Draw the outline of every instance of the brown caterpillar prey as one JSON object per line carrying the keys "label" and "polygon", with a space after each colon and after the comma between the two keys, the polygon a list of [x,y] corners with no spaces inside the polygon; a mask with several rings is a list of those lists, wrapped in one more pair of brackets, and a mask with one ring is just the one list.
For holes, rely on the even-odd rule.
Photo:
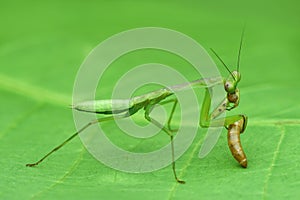
{"label": "brown caterpillar prey", "polygon": [[243,118],[228,126],[228,145],[231,152],[234,158],[239,162],[242,167],[246,168],[247,166],[247,159],[241,144],[240,139],[240,133],[244,133],[243,132],[246,126],[247,119],[244,115]]}

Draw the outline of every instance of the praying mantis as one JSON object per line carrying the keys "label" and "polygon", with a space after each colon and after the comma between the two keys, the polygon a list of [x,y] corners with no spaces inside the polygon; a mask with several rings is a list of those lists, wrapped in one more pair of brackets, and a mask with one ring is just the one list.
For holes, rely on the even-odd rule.
{"label": "praying mantis", "polygon": [[[72,108],[79,111],[88,112],[104,115],[104,117],[98,118],[88,123],[72,135],[61,144],[57,146],[35,163],[26,164],[26,166],[31,167],[36,166],[53,153],[58,150],[90,126],[97,123],[119,119],[127,118],[135,114],[140,110],[144,110],[144,117],[147,121],[160,129],[170,137],[172,155],[172,170],[176,181],[182,184],[186,182],[179,179],[177,175],[175,166],[174,145],[173,141],[175,129],[174,131],[171,127],[171,123],[178,101],[175,95],[175,91],[181,91],[188,88],[205,88],[205,93],[200,114],[200,120],[199,124],[202,128],[215,127],[220,127],[224,126],[228,131],[228,146],[234,158],[239,162],[242,167],[247,168],[247,159],[240,141],[240,134],[243,133],[247,125],[247,116],[242,114],[239,115],[227,116],[223,118],[217,118],[223,113],[231,110],[235,108],[239,105],[240,95],[237,85],[241,79],[241,75],[239,71],[241,50],[244,32],[243,30],[240,42],[237,63],[237,69],[231,72],[225,63],[212,48],[212,51],[229,73],[228,78],[216,77],[206,78],[200,79],[190,82],[167,87],[138,96],[133,97],[129,99],[119,99],[103,100],[87,101],[74,104]],[[151,112],[155,107],[157,105],[163,105],[169,103],[173,105],[166,125],[162,124],[154,118],[150,116]],[[224,89],[227,94],[217,107],[210,113],[211,103],[211,94],[214,86],[224,84]]]}

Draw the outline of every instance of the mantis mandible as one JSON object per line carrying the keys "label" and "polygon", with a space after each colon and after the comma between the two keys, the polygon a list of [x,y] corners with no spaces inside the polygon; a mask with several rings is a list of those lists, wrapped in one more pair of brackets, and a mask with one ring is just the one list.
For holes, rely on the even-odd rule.
{"label": "mantis mandible", "polygon": [[[26,166],[32,167],[37,165],[53,153],[58,150],[91,125],[116,119],[120,119],[129,117],[142,109],[144,110],[144,116],[146,120],[159,128],[169,136],[170,138],[172,154],[172,170],[175,178],[178,183],[185,183],[185,181],[181,180],[177,177],[175,166],[174,146],[173,142],[174,132],[171,128],[171,121],[178,101],[175,96],[174,92],[183,90],[187,88],[205,88],[205,94],[200,115],[200,126],[204,128],[213,127],[219,127],[224,126],[228,131],[228,146],[234,158],[239,162],[242,167],[247,168],[247,160],[240,141],[240,133],[243,133],[247,124],[247,117],[244,115],[240,115],[228,116],[224,118],[218,118],[223,112],[232,110],[239,105],[240,95],[237,86],[241,78],[241,75],[239,71],[240,57],[244,32],[243,30],[239,48],[237,64],[237,69],[231,72],[223,61],[213,49],[211,50],[224,66],[230,74],[228,78],[217,77],[200,79],[190,82],[160,89],[146,94],[127,99],[100,100],[92,101],[87,101],[75,104],[71,107],[79,111],[96,113],[109,116],[99,118],[88,123],[72,135],[62,143],[56,147],[35,163],[30,164],[26,164]],[[168,103],[172,103],[173,104],[171,112],[166,125],[162,124],[150,116],[150,114],[157,104],[163,105]],[[219,84],[223,84],[227,95],[215,109],[210,114],[211,100],[210,93],[213,87]]]}

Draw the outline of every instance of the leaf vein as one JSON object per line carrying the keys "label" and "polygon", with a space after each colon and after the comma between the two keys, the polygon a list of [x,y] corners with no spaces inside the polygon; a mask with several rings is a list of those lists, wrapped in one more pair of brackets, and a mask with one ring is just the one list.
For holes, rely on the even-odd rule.
{"label": "leaf vein", "polygon": [[280,132],[281,134],[276,148],[274,152],[273,157],[271,161],[271,164],[268,170],[268,172],[264,182],[263,195],[263,199],[266,199],[267,193],[270,177],[272,176],[272,172],[280,150],[281,145],[285,135],[285,130],[284,126],[279,126],[280,128]]}
{"label": "leaf vein", "polygon": [[38,87],[19,80],[2,74],[0,74],[0,88],[4,90],[24,96],[35,100],[39,102],[44,102],[57,105],[66,105],[70,103],[70,97],[63,94],[59,94],[59,93],[48,90],[44,88]]}

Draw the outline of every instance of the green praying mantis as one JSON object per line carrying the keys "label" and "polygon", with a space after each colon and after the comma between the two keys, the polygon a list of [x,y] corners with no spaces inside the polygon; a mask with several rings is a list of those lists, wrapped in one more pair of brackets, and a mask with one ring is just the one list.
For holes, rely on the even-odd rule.
{"label": "green praying mantis", "polygon": [[[37,165],[53,153],[58,150],[90,126],[94,124],[112,120],[126,118],[132,116],[140,110],[144,109],[144,116],[146,120],[159,128],[170,137],[172,155],[172,170],[175,178],[178,183],[185,183],[185,181],[179,179],[176,174],[174,150],[173,138],[176,131],[171,128],[172,118],[176,108],[178,101],[174,93],[191,87],[194,88],[205,88],[205,94],[200,115],[200,125],[202,128],[215,127],[220,127],[224,126],[228,131],[228,145],[233,156],[240,164],[242,167],[247,168],[247,159],[242,147],[240,140],[240,134],[244,132],[247,124],[247,117],[244,115],[239,115],[227,116],[223,118],[218,118],[223,112],[232,110],[239,105],[240,95],[237,85],[241,79],[241,75],[239,71],[240,59],[244,32],[243,30],[240,42],[237,63],[237,69],[231,72],[224,62],[212,48],[212,51],[229,73],[228,78],[216,77],[199,79],[191,82],[185,83],[164,88],[142,95],[126,99],[99,100],[91,101],[87,101],[75,104],[71,107],[79,111],[88,112],[105,115],[105,117],[98,118],[88,123],[72,135],[62,143],[56,147],[35,163],[30,164],[26,164],[26,166],[32,167]],[[173,104],[168,120],[166,125],[162,124],[154,118],[150,116],[151,112],[157,104],[162,105],[169,103]],[[223,83],[227,95],[214,110],[210,114],[211,102],[211,98],[210,93],[215,85],[218,85]]]}

